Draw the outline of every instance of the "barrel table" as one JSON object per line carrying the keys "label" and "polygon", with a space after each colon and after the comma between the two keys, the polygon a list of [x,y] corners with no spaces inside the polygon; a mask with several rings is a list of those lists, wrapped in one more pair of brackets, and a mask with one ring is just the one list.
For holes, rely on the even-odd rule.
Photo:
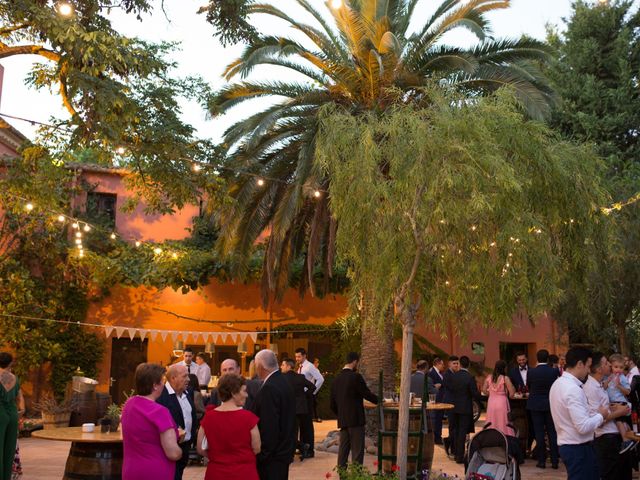
{"label": "barrel table", "polygon": [[98,425],[93,433],[82,433],[82,427],[70,427],[36,431],[32,433],[33,437],[50,440],[63,441],[72,441],[68,458],[67,458],[63,480],[122,480],[123,445],[121,432],[101,433]]}

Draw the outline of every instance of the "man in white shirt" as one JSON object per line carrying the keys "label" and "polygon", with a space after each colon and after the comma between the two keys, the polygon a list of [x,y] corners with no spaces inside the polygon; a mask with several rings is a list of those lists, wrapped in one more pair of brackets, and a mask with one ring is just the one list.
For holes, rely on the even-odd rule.
{"label": "man in white shirt", "polygon": [[[595,430],[594,447],[601,480],[632,480],[632,466],[629,460],[629,455],[618,455],[623,440],[614,421],[609,420]],[[611,365],[604,354],[594,351],[590,374],[583,388],[589,405],[589,415],[595,415],[600,407],[610,408],[610,404],[607,392],[602,386],[602,382],[605,376],[611,374]]]}
{"label": "man in white shirt", "polygon": [[633,377],[637,375],[640,375],[640,371],[638,367],[634,361],[633,358],[629,358],[628,363],[629,368],[629,372],[627,376],[628,381],[631,386],[633,378]]}
{"label": "man in white shirt", "polygon": [[207,388],[211,378],[211,371],[210,367],[206,362],[206,358],[204,352],[199,352],[195,358],[195,362],[197,366],[197,370],[196,374],[200,388],[201,389],[205,389]]}
{"label": "man in white shirt", "polygon": [[187,390],[189,380],[187,369],[184,365],[175,364],[169,367],[166,376],[167,380],[162,393],[157,402],[168,409],[177,425],[185,431],[185,436],[180,446],[183,452],[182,458],[176,462],[176,467],[174,480],[182,480],[183,472],[188,462],[191,439],[195,438],[196,430],[196,420],[195,407],[193,401],[193,392]]}
{"label": "man in white shirt", "polygon": [[174,365],[182,365],[186,367],[188,375],[193,374],[198,375],[199,368],[197,363],[193,361],[194,357],[193,350],[188,347],[183,350],[183,360]]}
{"label": "man in white shirt", "polygon": [[581,347],[573,347],[566,353],[566,368],[564,374],[555,381],[551,388],[549,396],[551,411],[557,435],[557,440],[560,455],[566,467],[569,480],[599,480],[598,468],[593,442],[595,430],[606,422],[621,415],[616,408],[612,411],[607,407],[599,406],[595,413],[591,413],[585,392],[583,388],[583,382],[588,376],[592,362],[592,352],[588,349]]}
{"label": "man in white shirt", "polygon": [[[314,397],[317,394],[324,382],[324,378],[318,369],[312,363],[307,360],[307,351],[303,348],[297,348],[295,351],[295,359],[298,366],[297,373],[303,374],[307,379],[315,385]],[[310,413],[304,416],[300,414],[300,444],[306,444],[310,445],[310,449],[304,456],[304,458],[310,458],[314,457],[314,430],[312,408],[309,408]]]}

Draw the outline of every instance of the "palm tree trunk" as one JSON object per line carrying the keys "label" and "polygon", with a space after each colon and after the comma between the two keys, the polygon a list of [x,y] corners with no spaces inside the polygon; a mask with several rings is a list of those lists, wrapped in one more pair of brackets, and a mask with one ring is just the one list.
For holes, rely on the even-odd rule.
{"label": "palm tree trunk", "polygon": [[[397,464],[399,468],[399,476],[400,480],[405,480],[407,476],[408,433],[409,429],[409,408],[410,388],[414,330],[416,322],[414,311],[409,305],[401,307],[400,315],[402,326],[402,341],[401,372],[399,406],[398,433],[396,449],[397,455]],[[396,300],[396,305],[403,305],[403,302]]]}
{"label": "palm tree trunk", "polygon": [[[361,314],[362,324],[362,336],[361,357],[359,368],[367,384],[374,393],[378,394],[379,380],[379,371],[383,370],[383,384],[385,392],[395,389],[396,378],[395,373],[395,355],[393,332],[393,311],[390,307],[381,329],[372,318],[371,311],[368,305],[368,297],[365,291],[363,295]],[[376,410],[366,410],[367,422],[365,427],[366,435],[375,440],[377,439],[377,433],[379,426],[379,419]]]}

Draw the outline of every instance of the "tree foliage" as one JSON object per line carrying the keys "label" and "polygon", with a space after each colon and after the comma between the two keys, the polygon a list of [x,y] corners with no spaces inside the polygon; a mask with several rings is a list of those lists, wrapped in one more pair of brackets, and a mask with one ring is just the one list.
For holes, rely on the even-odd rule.
{"label": "tree foliage", "polygon": [[[306,0],[297,0],[296,4],[309,19],[309,23],[294,17],[274,4],[248,2],[248,14],[266,16],[286,23],[295,34],[272,36],[258,32],[240,57],[226,68],[226,78],[240,80],[221,89],[208,102],[213,115],[223,114],[238,105],[259,98],[273,100],[272,105],[235,123],[225,133],[224,142],[229,154],[226,165],[233,170],[248,171],[251,176],[228,174],[229,192],[233,201],[221,209],[221,251],[236,258],[238,275],[245,273],[242,259],[247,258],[257,239],[266,229],[270,231],[264,265],[264,302],[273,292],[279,299],[287,283],[292,262],[303,256],[309,275],[320,265],[329,279],[332,273],[337,225],[329,213],[327,192],[331,185],[315,166],[314,153],[318,135],[318,112],[323,105],[335,103],[354,111],[382,111],[392,102],[405,102],[420,94],[420,87],[431,81],[450,86],[473,98],[495,91],[506,84],[512,86],[521,106],[534,117],[544,116],[554,98],[538,66],[549,57],[549,48],[542,43],[528,38],[513,40],[493,39],[486,13],[509,6],[509,2],[448,0],[441,3],[431,18],[416,23],[416,1],[381,1],[369,0],[346,2],[337,9],[328,5],[319,9]],[[241,80],[262,66],[275,66],[297,75],[299,82]],[[441,41],[445,34],[456,29],[469,30],[479,42],[470,48],[451,47]],[[391,86],[401,90],[405,95],[387,95]],[[256,176],[265,179],[264,185],[256,181]],[[319,198],[313,195],[316,190],[324,192]]]}
{"label": "tree foliage", "polygon": [[[565,32],[561,35],[552,32],[550,38],[561,54],[549,72],[563,100],[552,115],[552,125],[568,138],[592,143],[605,162],[606,187],[615,201],[623,201],[640,191],[640,142],[638,129],[640,124],[640,92],[638,88],[640,65],[640,14],[631,1],[615,1],[598,5],[576,2]],[[560,306],[556,314],[569,325],[572,338],[577,341],[594,341],[608,350],[618,336],[618,346],[627,354],[631,345],[627,338],[626,326],[640,303],[640,213],[636,204],[619,211],[611,211],[613,236],[600,253],[599,269],[581,287],[589,291],[589,303],[570,301]]]}

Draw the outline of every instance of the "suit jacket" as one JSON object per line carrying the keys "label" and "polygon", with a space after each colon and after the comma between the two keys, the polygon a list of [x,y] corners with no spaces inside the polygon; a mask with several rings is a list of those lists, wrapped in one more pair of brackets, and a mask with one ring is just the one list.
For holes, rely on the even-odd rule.
{"label": "suit jacket", "polygon": [[[158,403],[166,407],[170,412],[173,419],[180,428],[185,429],[185,422],[181,406],[175,393],[169,395],[166,385],[156,403]],[[196,410],[194,402],[193,392],[189,390],[186,390],[187,398],[191,407],[192,424],[191,433],[191,440],[195,440],[197,435],[198,423],[197,421]]]}
{"label": "suit jacket", "polygon": [[278,370],[269,376],[257,393],[253,407],[253,411],[260,419],[258,425],[262,444],[261,451],[257,456],[258,463],[263,465],[268,463],[272,460],[289,463],[294,455],[296,430],[295,401],[293,390],[283,374]]}
{"label": "suit jacket", "polygon": [[293,371],[290,371],[283,375],[286,378],[294,392],[295,400],[295,407],[296,415],[309,414],[311,410],[309,405],[313,401],[312,396],[315,389],[315,384],[308,380],[303,374],[299,374]]}
{"label": "suit jacket", "polygon": [[446,369],[443,374],[442,387],[441,386],[442,394],[442,402],[448,403],[452,403],[452,394],[450,389],[450,385],[452,381],[453,373],[451,369]]}
{"label": "suit jacket", "polygon": [[[521,387],[524,387],[525,385],[520,374],[519,366],[517,366],[508,371],[508,375],[510,379],[516,390]],[[528,380],[528,376],[532,369],[528,367],[527,376]]]}
{"label": "suit jacket", "polygon": [[451,396],[449,403],[453,403],[454,407],[451,413],[466,414],[473,414],[473,398],[482,404],[482,397],[478,391],[475,379],[470,373],[464,370],[461,370],[449,376],[447,384],[447,389]]}
{"label": "suit jacket", "polygon": [[375,404],[378,404],[378,397],[370,391],[363,378],[360,374],[349,368],[344,368],[335,378],[331,387],[330,404],[331,410],[338,416],[338,428],[345,428],[363,426],[365,425],[365,416],[363,402],[364,398]]}
{"label": "suit jacket", "polygon": [[263,381],[256,377],[251,379],[247,380],[246,385],[248,397],[243,408],[250,411],[253,411],[253,406],[255,402],[255,399],[261,386]]}
{"label": "suit jacket", "polygon": [[416,371],[416,372],[412,374],[410,381],[410,392],[414,393],[418,398],[422,398],[423,394],[425,377],[427,381],[427,394],[437,394],[437,390],[433,384],[431,377],[430,377],[424,373]]}
{"label": "suit jacket", "polygon": [[431,379],[433,386],[434,384],[434,389],[436,384],[441,384],[441,385],[440,389],[435,389],[437,390],[436,399],[437,402],[441,402],[444,396],[443,379],[441,379],[439,375],[435,372],[433,368],[431,368],[428,373],[429,378]]}
{"label": "suit jacket", "polygon": [[533,411],[550,411],[549,396],[550,389],[552,385],[559,376],[559,370],[545,364],[542,364],[528,370],[527,379],[527,386],[529,393],[529,397],[527,401],[526,408]]}

